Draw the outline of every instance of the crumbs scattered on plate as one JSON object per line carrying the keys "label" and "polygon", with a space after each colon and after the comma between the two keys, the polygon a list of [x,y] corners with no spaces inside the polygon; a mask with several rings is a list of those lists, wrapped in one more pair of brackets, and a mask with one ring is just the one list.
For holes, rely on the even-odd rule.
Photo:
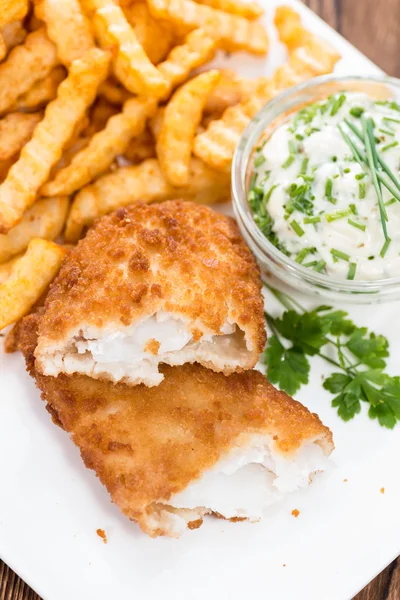
{"label": "crumbs scattered on plate", "polygon": [[344,482],[348,482],[348,479],[346,478],[342,481]]}
{"label": "crumbs scattered on plate", "polygon": [[385,489],[383,486],[380,490],[380,493],[383,494],[385,493]]}
{"label": "crumbs scattered on plate", "polygon": [[298,517],[300,513],[299,510],[295,509],[293,509],[291,514],[296,518]]}
{"label": "crumbs scattered on plate", "polygon": [[107,537],[104,530],[102,529],[97,529],[96,532],[99,537],[102,538],[103,541],[106,545],[107,543]]}

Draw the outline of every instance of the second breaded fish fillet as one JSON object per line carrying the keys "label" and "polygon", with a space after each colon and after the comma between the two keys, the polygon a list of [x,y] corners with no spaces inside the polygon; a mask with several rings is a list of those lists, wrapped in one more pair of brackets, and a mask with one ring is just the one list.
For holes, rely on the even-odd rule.
{"label": "second breaded fish fillet", "polygon": [[166,535],[177,537],[186,530],[200,526],[204,516],[212,513],[225,519],[258,521],[263,515],[265,508],[288,493],[308,485],[314,473],[326,468],[327,458],[333,448],[332,435],[315,414],[311,414],[306,408],[272,386],[260,372],[253,371],[227,376],[213,372],[197,364],[162,368],[165,378],[158,387],[130,386],[97,380],[81,375],[44,376],[36,371],[34,355],[37,333],[38,315],[30,315],[19,326],[19,346],[25,354],[28,370],[35,379],[54,421],[68,432],[80,451],[86,466],[95,472],[123,513],[140,524],[142,529],[151,536]]}
{"label": "second breaded fish fillet", "polygon": [[47,375],[81,373],[92,377],[130,384],[158,385],[164,377],[158,366],[163,363],[173,366],[197,362],[210,369],[227,374],[252,368],[256,363],[265,343],[265,330],[260,276],[254,259],[241,237],[234,220],[192,202],[170,201],[161,204],[143,205],[120,210],[101,219],[69,254],[48,295],[36,353],[38,370]]}

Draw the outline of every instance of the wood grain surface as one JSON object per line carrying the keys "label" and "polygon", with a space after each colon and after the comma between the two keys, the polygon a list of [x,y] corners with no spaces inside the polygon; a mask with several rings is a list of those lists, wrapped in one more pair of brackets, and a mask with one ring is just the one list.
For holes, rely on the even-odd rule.
{"label": "wood grain surface", "polygon": [[[320,16],[390,75],[400,76],[400,0],[303,0],[305,4]],[[400,600],[400,559],[396,560],[362,591],[353,600]],[[0,560],[0,600],[41,600],[38,596]],[[307,600],[300,593],[299,600]],[[337,600],[348,600],[342,597]],[[81,600],[79,597],[71,600]]]}

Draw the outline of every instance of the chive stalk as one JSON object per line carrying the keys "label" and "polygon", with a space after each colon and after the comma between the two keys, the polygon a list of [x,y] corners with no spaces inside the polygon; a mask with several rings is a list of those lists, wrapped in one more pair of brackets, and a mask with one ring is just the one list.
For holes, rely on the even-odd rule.
{"label": "chive stalk", "polygon": [[350,260],[350,256],[347,254],[336,249],[332,248],[330,251],[333,257],[349,262]]}

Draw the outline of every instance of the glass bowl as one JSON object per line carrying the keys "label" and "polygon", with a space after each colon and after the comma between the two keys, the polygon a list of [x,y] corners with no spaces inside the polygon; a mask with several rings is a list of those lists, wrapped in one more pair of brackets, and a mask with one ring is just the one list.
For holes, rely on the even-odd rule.
{"label": "glass bowl", "polygon": [[277,280],[299,291],[335,300],[368,304],[391,300],[400,299],[400,278],[373,280],[345,280],[316,272],[292,260],[275,247],[262,233],[253,219],[252,212],[248,202],[248,189],[251,177],[253,153],[266,129],[270,134],[276,125],[290,114],[305,105],[322,99],[339,91],[353,91],[364,92],[377,99],[393,99],[400,102],[400,79],[376,76],[340,76],[330,75],[315,78],[284,91],[268,103],[252,120],[242,135],[234,155],[232,167],[232,192],[234,212],[242,234],[258,261],[264,275],[273,275]]}

